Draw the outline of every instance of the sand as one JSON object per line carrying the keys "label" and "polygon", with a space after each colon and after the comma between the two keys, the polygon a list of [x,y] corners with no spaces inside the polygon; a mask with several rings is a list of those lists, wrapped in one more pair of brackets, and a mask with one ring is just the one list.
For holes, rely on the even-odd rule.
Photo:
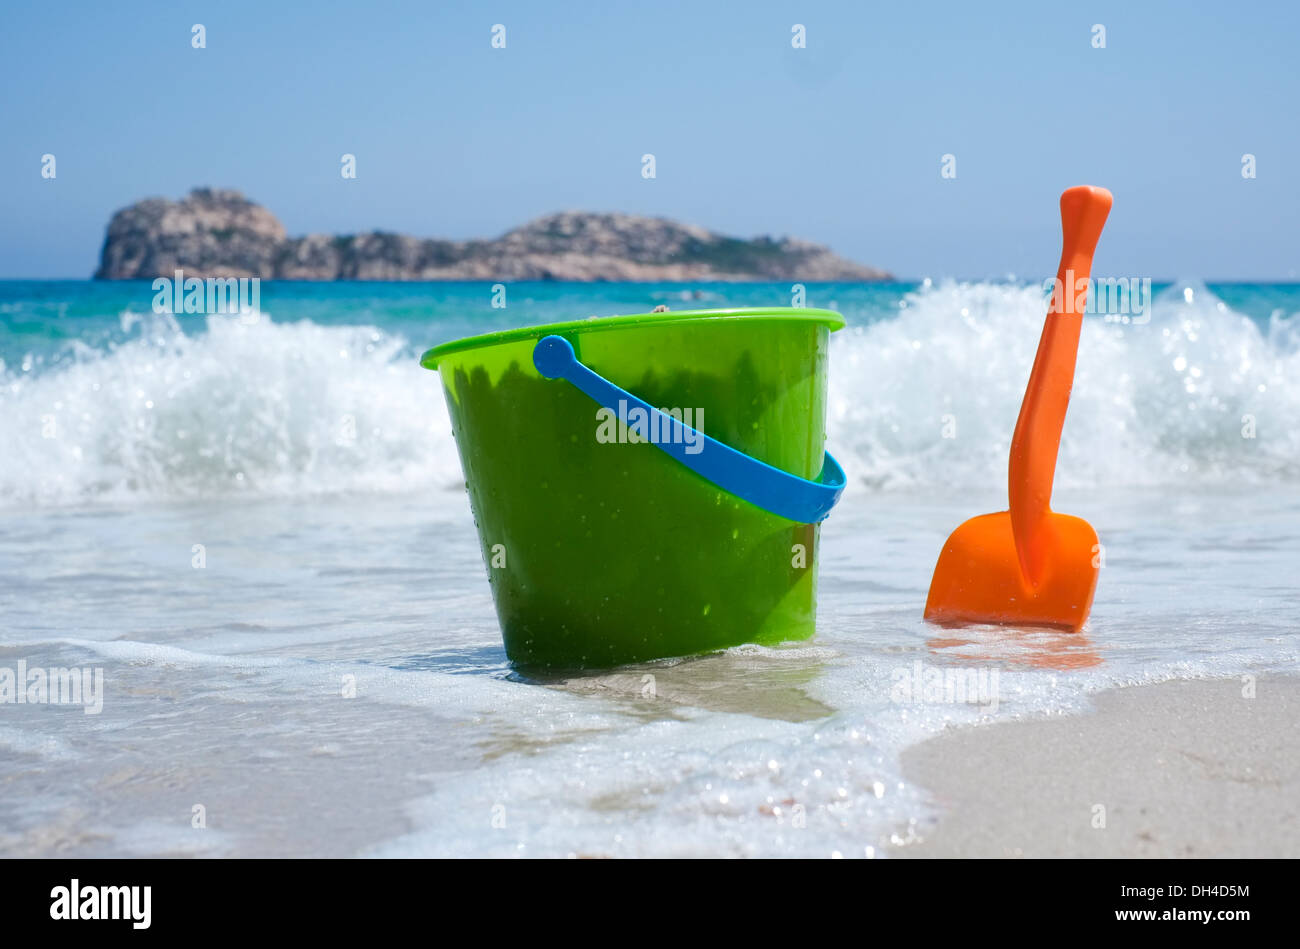
{"label": "sand", "polygon": [[918,827],[916,841],[894,848],[891,857],[1300,857],[1300,678],[1260,677],[1253,698],[1244,697],[1241,679],[1183,681],[1125,688],[1097,695],[1094,712],[1040,721],[1011,722],[948,731],[909,750],[902,759],[906,777],[929,790],[942,815],[931,825]]}

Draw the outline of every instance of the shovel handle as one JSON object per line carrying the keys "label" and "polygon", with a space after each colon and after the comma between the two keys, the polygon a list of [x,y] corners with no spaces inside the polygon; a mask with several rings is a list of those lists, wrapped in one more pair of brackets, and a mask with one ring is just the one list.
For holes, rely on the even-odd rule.
{"label": "shovel handle", "polygon": [[[533,362],[539,373],[548,379],[563,378],[599,404],[618,415],[621,423],[629,424],[621,409],[641,409],[647,422],[653,415],[659,437],[653,445],[720,488],[767,511],[797,523],[817,523],[823,520],[840,498],[847,480],[841,467],[829,452],[825,453],[821,475],[816,481],[805,479],[769,465],[720,442],[652,406],[604,378],[579,361],[570,342],[552,334],[541,339],[533,349]],[[642,438],[647,434],[638,430]]]}
{"label": "shovel handle", "polygon": [[1011,445],[1009,469],[1009,507],[1017,553],[1024,576],[1035,584],[1041,577],[1049,541],[1046,532],[1059,445],[1073,383],[1082,319],[1086,305],[1093,255],[1113,201],[1109,191],[1100,187],[1080,186],[1067,189],[1060,198],[1063,246],[1052,298]]}

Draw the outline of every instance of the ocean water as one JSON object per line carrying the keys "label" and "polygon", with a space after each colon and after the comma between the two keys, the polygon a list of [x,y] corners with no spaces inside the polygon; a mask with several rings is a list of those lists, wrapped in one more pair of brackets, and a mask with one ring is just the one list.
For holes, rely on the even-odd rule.
{"label": "ocean water", "polygon": [[493,309],[488,285],[264,285],[256,315],[155,315],[149,283],[0,282],[0,695],[6,670],[76,668],[102,675],[101,708],[0,701],[0,853],[7,855],[883,855],[924,833],[938,805],[899,770],[900,751],[950,724],[1082,713],[1095,691],[1124,684],[1293,670],[1300,652],[1296,577],[1300,516],[1300,285],[1157,285],[1148,323],[1086,320],[1053,506],[1096,525],[1107,554],[1091,622],[1081,635],[987,627],[941,630],[919,619],[935,559],[948,532],[968,516],[1005,508],[1006,449],[1046,308],[1041,286],[1010,282],[808,286],[808,304],[840,309],[851,326],[833,337],[829,444],[851,477],[844,500],[823,528],[819,631],[812,641],[546,680],[520,674],[505,661],[437,377],[415,364],[423,348],[473,331],[653,308],[789,304],[790,285],[511,285],[505,310]]}

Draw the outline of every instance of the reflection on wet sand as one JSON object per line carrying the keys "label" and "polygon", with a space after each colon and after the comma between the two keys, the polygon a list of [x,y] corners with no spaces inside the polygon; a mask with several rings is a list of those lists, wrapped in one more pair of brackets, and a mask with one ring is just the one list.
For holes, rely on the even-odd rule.
{"label": "reflection on wet sand", "polygon": [[594,694],[622,700],[626,712],[650,720],[679,717],[689,708],[794,722],[815,720],[833,714],[834,709],[808,695],[804,687],[822,673],[824,665],[836,652],[825,648],[804,645],[786,648],[744,647],[689,659],[627,666],[614,671],[531,679],[538,684],[579,694]]}
{"label": "reflection on wet sand", "polygon": [[993,661],[1034,668],[1067,671],[1093,667],[1102,664],[1103,658],[1084,632],[1075,633],[1057,630],[991,626],[971,626],[949,631],[950,635],[927,639],[927,646],[933,653],[981,661]]}

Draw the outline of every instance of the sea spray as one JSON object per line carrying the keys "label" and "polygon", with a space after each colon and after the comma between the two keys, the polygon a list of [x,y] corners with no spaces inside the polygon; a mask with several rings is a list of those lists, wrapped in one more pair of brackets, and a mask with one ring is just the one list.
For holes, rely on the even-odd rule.
{"label": "sea spray", "polygon": [[139,335],[105,352],[90,353],[43,373],[8,372],[0,386],[0,441],[7,449],[0,461],[0,504],[52,504],[151,497],[318,494],[345,490],[394,491],[435,483],[454,484],[458,473],[441,396],[406,353],[405,341],[370,327],[323,327],[305,321],[289,324],[231,316],[209,316],[204,332],[187,335],[166,314],[140,327]]}
{"label": "sea spray", "polygon": [[[463,505],[462,479],[438,387],[417,366],[410,334],[382,328],[394,320],[406,326],[411,303],[400,303],[401,321],[370,309],[377,326],[125,312],[110,343],[83,343],[74,333],[55,356],[9,350],[0,373],[0,506],[223,495],[316,496],[337,492],[434,490],[444,503]],[[1104,316],[1088,316],[1081,339],[1078,373],[1063,437],[1057,484],[1064,490],[1098,484],[1120,487],[1300,481],[1300,431],[1289,422],[1300,414],[1300,390],[1286,381],[1300,373],[1300,321],[1286,305],[1267,309],[1278,292],[1251,290],[1264,315],[1252,321],[1194,281],[1160,291],[1146,309],[1147,324],[1108,324]],[[1046,295],[1040,284],[938,283],[900,293],[893,315],[882,319],[878,307],[839,305],[854,324],[832,338],[828,443],[850,476],[850,491],[968,491],[982,485],[993,495],[1005,477],[1006,452],[1042,324]],[[25,319],[71,333],[56,307],[21,304]],[[342,319],[327,299],[320,304],[332,323]],[[459,333],[467,324],[462,316],[448,318]]]}
{"label": "sea spray", "polygon": [[[1300,352],[1286,345],[1293,321],[1278,316],[1268,333],[1199,286],[1186,295],[1181,285],[1158,294],[1143,325],[1115,325],[1098,316],[1085,321],[1071,403],[1064,430],[1056,482],[1063,487],[1286,481],[1300,479],[1300,432],[1288,422],[1300,412],[1300,391],[1286,382],[1300,373]],[[847,330],[832,342],[829,442],[853,480],[874,489],[922,487],[946,490],[993,484],[1005,478],[1007,450],[1042,327],[1044,295],[1040,287],[946,283],[907,294],[897,318]]]}

